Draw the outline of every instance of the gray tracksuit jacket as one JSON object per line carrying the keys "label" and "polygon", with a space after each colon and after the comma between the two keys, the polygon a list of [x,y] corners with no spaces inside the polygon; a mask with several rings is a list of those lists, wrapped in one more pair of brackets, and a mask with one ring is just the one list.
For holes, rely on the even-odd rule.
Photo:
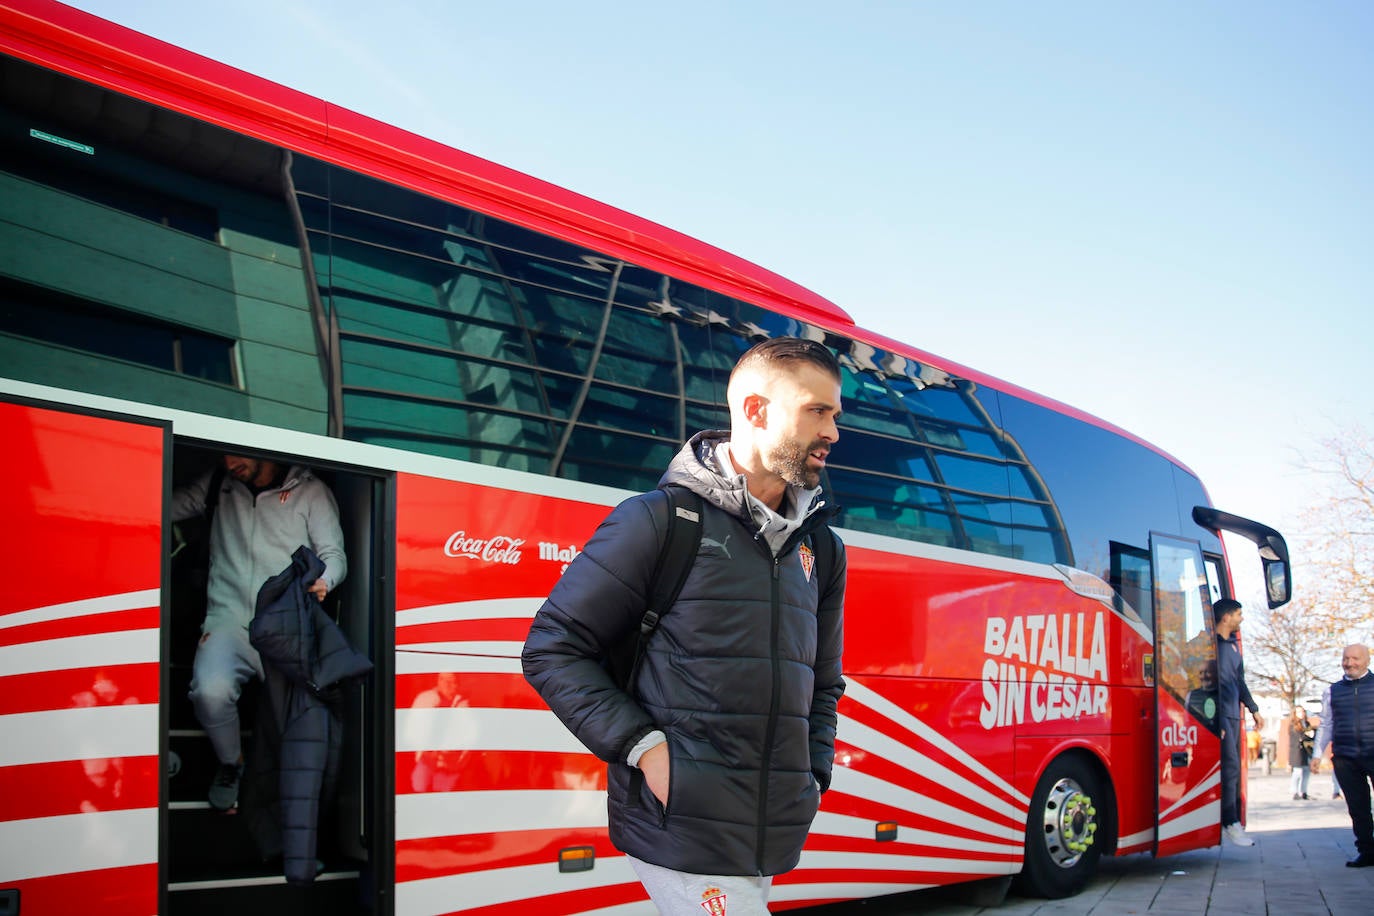
{"label": "gray tracksuit jacket", "polygon": [[[331,591],[345,578],[347,567],[337,506],[330,489],[307,468],[292,465],[280,486],[254,495],[248,487],[231,476],[224,476],[212,523],[206,618],[201,631],[237,626],[246,629],[253,617],[256,598],[263,583],[289,565],[294,551],[300,546],[309,546],[325,564],[324,577]],[[193,517],[204,511],[213,471],[173,493],[171,512],[173,522]]]}

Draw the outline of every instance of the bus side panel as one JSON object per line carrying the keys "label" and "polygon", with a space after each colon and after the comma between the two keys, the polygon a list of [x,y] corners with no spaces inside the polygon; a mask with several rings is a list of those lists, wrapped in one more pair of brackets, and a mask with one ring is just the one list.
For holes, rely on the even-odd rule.
{"label": "bus side panel", "polygon": [[[846,879],[886,888],[875,893],[1011,873],[1020,870],[1028,811],[1036,783],[1057,756],[1078,749],[1091,755],[1110,776],[1121,828],[1143,844],[1154,840],[1152,693],[1146,678],[1152,648],[1149,629],[1137,618],[1072,591],[1056,572],[964,555],[961,561],[899,555],[850,545],[845,638],[846,694],[840,709],[836,773],[798,871],[825,866],[834,877],[840,858],[813,856],[812,851],[851,852]],[[899,825],[897,841],[873,845],[875,825],[888,819]],[[917,856],[919,869],[896,856]]]}
{"label": "bus side panel", "polygon": [[[796,870],[777,879],[770,899],[779,904],[809,905],[837,898],[837,887],[845,897],[878,895],[1014,873],[1020,869],[1028,797],[1011,781],[1012,742],[991,743],[977,720],[982,685],[971,680],[846,675],[846,691],[840,702],[834,774]],[[895,836],[886,840],[878,825],[896,824]]]}
{"label": "bus side panel", "polygon": [[[1162,856],[1220,844],[1221,815],[1220,741],[1177,700],[1161,691],[1157,698],[1159,709],[1157,724],[1161,763],[1152,775],[1158,785],[1158,840],[1155,855]],[[1179,758],[1179,766],[1172,765],[1175,758]]]}
{"label": "bus side panel", "polygon": [[[533,616],[565,568],[609,511],[608,507],[401,473],[397,480],[396,713],[396,914],[434,913],[515,904],[524,912],[570,913],[646,899],[636,877],[607,839],[605,767],[573,738],[523,678],[519,656]],[[556,866],[560,849],[591,846],[596,856],[593,870],[564,874]]]}
{"label": "bus side panel", "polygon": [[144,915],[158,911],[160,632],[161,610],[162,507],[167,429],[13,403],[0,403],[0,439],[6,443],[0,504],[0,554],[4,564],[0,606],[0,808],[0,889],[18,888],[24,914],[91,913]]}

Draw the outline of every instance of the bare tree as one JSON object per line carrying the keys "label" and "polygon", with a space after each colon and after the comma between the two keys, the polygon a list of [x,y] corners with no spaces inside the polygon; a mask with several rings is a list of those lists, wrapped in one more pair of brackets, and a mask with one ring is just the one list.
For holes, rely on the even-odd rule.
{"label": "bare tree", "polygon": [[1318,685],[1329,682],[1340,674],[1339,646],[1344,644],[1344,631],[1322,625],[1326,615],[1318,608],[1318,599],[1311,595],[1300,595],[1278,609],[1267,609],[1266,602],[1257,597],[1246,604],[1246,623],[1243,634],[1247,679],[1264,685],[1268,688],[1265,692],[1279,696],[1291,707],[1316,690]]}
{"label": "bare tree", "polygon": [[1319,611],[1335,625],[1350,629],[1352,638],[1369,637],[1374,608],[1374,440],[1364,429],[1354,428],[1322,442],[1323,453],[1302,463],[1302,468],[1328,482],[1327,499],[1308,509],[1302,517],[1304,531],[1301,545],[1316,581],[1315,588],[1325,599]]}
{"label": "bare tree", "polygon": [[1247,624],[1244,637],[1247,655],[1247,674],[1264,683],[1291,705],[1340,676],[1339,658],[1342,647],[1352,641],[1368,641],[1374,633],[1374,439],[1356,427],[1322,442],[1320,454],[1299,461],[1299,468],[1327,483],[1327,497],[1304,512],[1292,553],[1297,565],[1296,597],[1285,606],[1270,611],[1261,597],[1247,603]]}

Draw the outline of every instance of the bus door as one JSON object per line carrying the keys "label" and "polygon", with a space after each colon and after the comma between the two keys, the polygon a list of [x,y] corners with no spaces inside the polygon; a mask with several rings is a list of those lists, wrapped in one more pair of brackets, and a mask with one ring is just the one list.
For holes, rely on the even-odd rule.
{"label": "bus door", "polygon": [[0,441],[5,442],[0,500],[0,555],[4,567],[0,594],[0,760],[0,905],[4,912],[134,914],[159,913],[159,808],[161,789],[160,667],[162,606],[163,498],[170,430],[166,425],[0,400]]}
{"label": "bus door", "polygon": [[1155,855],[1161,856],[1220,843],[1220,744],[1217,728],[1216,670],[1215,648],[1207,572],[1199,542],[1153,532],[1151,536],[1155,640],[1155,736],[1157,775],[1157,797]]}
{"label": "bus door", "polygon": [[279,811],[276,779],[284,725],[275,717],[270,690],[261,679],[248,679],[237,706],[246,765],[238,808],[229,816],[210,807],[206,792],[220,763],[187,697],[206,608],[210,528],[216,509],[173,522],[167,592],[168,616],[164,660],[168,736],[166,806],[167,849],[163,876],[167,889],[165,916],[251,913],[257,916],[375,913],[388,888],[391,857],[387,816],[392,804],[383,731],[395,712],[384,674],[389,653],[386,587],[391,580],[389,545],[394,539],[384,521],[390,500],[386,477],[362,468],[330,466],[325,459],[261,453],[250,445],[175,437],[171,451],[170,492],[222,469],[224,455],[241,453],[308,467],[329,489],[338,508],[348,569],[343,581],[322,601],[323,610],[338,626],[350,645],[374,661],[374,674],[348,681],[331,691],[331,738],[338,738],[337,757],[320,776],[314,840],[317,873],[309,884],[288,885],[281,854],[287,822]]}

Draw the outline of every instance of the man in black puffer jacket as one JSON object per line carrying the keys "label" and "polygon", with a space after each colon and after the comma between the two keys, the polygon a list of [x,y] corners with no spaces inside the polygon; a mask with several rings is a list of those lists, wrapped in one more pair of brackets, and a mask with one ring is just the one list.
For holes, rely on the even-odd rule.
{"label": "man in black puffer jacket", "polygon": [[843,546],[834,539],[834,563],[823,571],[815,564],[814,538],[834,538],[825,522],[832,513],[818,486],[840,414],[840,369],[832,353],[814,341],[779,337],[753,347],[736,365],[727,388],[732,430],[698,433],[676,456],[659,484],[685,486],[701,496],[703,505],[700,550],[679,594],[647,641],[632,684],[620,690],[600,662],[604,655],[638,627],[653,589],[653,572],[664,536],[644,496],[630,498],[611,513],[570,566],[536,616],[523,652],[524,675],[577,738],[608,765],[610,839],[627,856],[661,913],[675,913],[728,912],[733,916],[764,914],[772,877],[794,868],[832,771],[838,701],[844,689],[841,666],[845,564]]}

